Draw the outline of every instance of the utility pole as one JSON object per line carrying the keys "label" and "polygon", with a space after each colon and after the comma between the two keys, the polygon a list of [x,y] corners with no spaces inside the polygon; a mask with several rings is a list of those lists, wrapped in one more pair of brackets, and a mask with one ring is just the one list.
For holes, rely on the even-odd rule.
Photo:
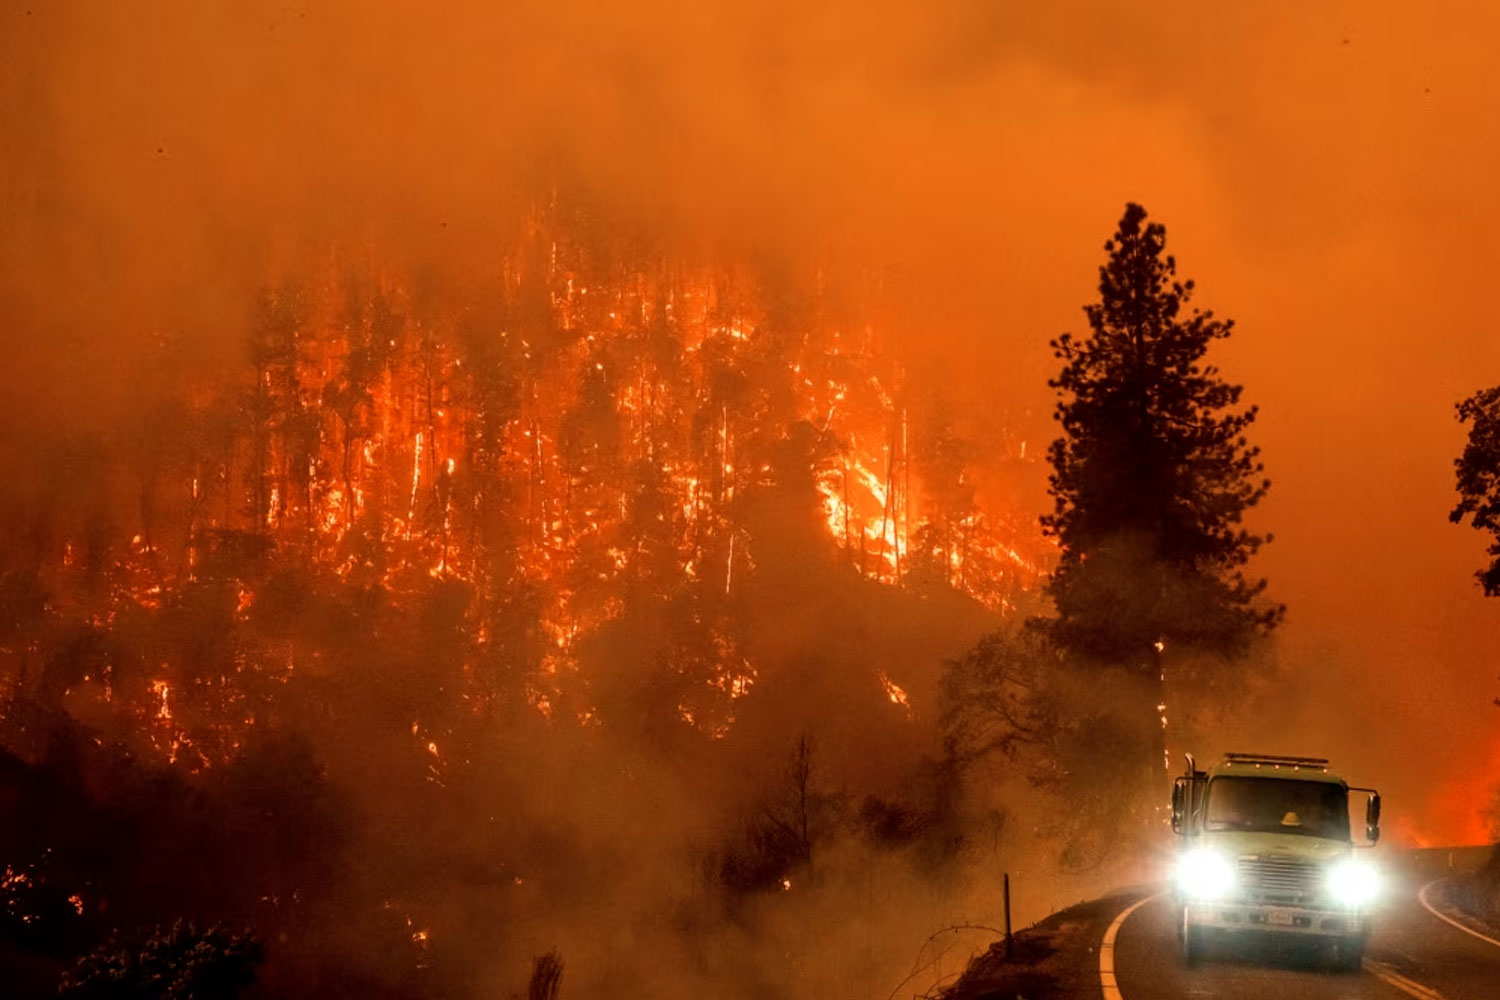
{"label": "utility pole", "polygon": [[1005,938],[1005,961],[1011,961],[1013,954],[1011,912],[1010,887],[1009,872],[1003,874],[1003,895]]}

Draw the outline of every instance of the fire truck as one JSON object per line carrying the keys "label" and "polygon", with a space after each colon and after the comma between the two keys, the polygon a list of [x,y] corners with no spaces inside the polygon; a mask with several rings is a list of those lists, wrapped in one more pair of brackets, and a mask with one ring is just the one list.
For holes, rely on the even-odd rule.
{"label": "fire truck", "polygon": [[[1243,940],[1250,935],[1277,934],[1297,935],[1327,941],[1337,966],[1352,971],[1359,968],[1374,906],[1382,889],[1379,870],[1359,851],[1379,840],[1380,796],[1375,789],[1353,787],[1331,770],[1325,758],[1229,753],[1208,770],[1199,770],[1188,754],[1186,774],[1175,779],[1170,823],[1178,841],[1172,892],[1178,907],[1181,952],[1186,965],[1196,964],[1210,939]],[[1364,838],[1357,845],[1351,835],[1350,794],[1366,796]]]}

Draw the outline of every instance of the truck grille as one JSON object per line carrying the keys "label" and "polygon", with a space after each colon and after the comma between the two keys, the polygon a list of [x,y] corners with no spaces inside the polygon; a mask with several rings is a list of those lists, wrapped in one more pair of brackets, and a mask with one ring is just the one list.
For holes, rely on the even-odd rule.
{"label": "truck grille", "polygon": [[1272,857],[1268,858],[1242,858],[1239,862],[1239,883],[1242,891],[1250,895],[1267,899],[1291,902],[1300,902],[1319,895],[1322,889],[1323,871],[1317,863],[1291,858]]}

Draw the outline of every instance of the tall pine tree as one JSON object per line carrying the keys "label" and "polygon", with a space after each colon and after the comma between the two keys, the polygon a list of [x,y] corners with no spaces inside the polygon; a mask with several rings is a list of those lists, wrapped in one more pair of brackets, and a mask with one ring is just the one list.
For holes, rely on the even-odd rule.
{"label": "tall pine tree", "polygon": [[1500,596],[1500,385],[1476,393],[1457,405],[1458,420],[1469,425],[1468,438],[1462,455],[1455,460],[1457,487],[1461,499],[1450,514],[1451,522],[1460,523],[1467,517],[1474,528],[1491,534],[1492,540],[1486,551],[1491,558],[1489,565],[1476,572],[1476,577],[1487,596]]}
{"label": "tall pine tree", "polygon": [[1247,580],[1243,569],[1265,539],[1242,528],[1242,516],[1268,492],[1258,451],[1245,437],[1258,411],[1239,408],[1242,387],[1227,383],[1204,358],[1213,342],[1229,337],[1233,323],[1189,306],[1194,283],[1177,279],[1175,259],[1165,253],[1165,229],[1134,203],[1127,206],[1100,272],[1099,300],[1085,308],[1091,332],[1082,339],[1065,333],[1050,344],[1064,368],[1049,384],[1060,394],[1056,412],[1063,434],[1049,449],[1054,512],[1043,518],[1044,530],[1060,544],[1060,562],[1049,586],[1058,614],[1047,626],[1062,649],[1098,663],[1154,674],[1162,646],[1184,643],[1198,650],[1229,657],[1244,651],[1254,636],[1275,626],[1283,610],[1263,600],[1264,580]]}

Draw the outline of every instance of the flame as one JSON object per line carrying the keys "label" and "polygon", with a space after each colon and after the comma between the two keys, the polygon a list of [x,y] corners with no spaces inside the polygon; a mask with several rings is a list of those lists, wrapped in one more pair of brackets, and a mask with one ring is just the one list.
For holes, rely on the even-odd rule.
{"label": "flame", "polygon": [[155,716],[158,720],[170,722],[172,718],[170,706],[170,686],[165,680],[153,680],[149,686],[151,693],[159,700]]}
{"label": "flame", "polygon": [[890,702],[904,709],[910,714],[911,708],[907,692],[893,681],[889,677],[884,670],[879,670],[878,676]]}
{"label": "flame", "polygon": [[[717,265],[603,269],[587,257],[583,238],[541,210],[534,235],[509,247],[497,290],[506,302],[539,301],[544,315],[504,323],[477,339],[463,331],[463,316],[415,318],[419,300],[399,278],[377,273],[370,293],[351,295],[338,266],[319,282],[285,352],[263,352],[235,386],[193,386],[189,395],[205,417],[234,414],[234,436],[160,477],[156,508],[182,511],[180,520],[133,524],[112,570],[118,583],[88,619],[109,628],[119,610],[167,608],[195,582],[222,583],[227,613],[249,633],[267,563],[261,551],[353,587],[379,590],[406,608],[429,587],[467,587],[466,640],[476,657],[501,650],[511,627],[498,616],[522,593],[542,641],[524,664],[528,703],[542,716],[598,720],[575,693],[587,639],[626,612],[630,591],[649,573],[659,593],[686,587],[731,607],[756,571],[755,539],[740,520],[745,498],[786,474],[767,445],[809,427],[819,449],[812,471],[822,530],[851,571],[885,586],[947,586],[1002,614],[1036,581],[1053,552],[1029,514],[986,499],[967,469],[944,489],[927,454],[930,433],[900,365],[887,357],[878,314],[847,322],[814,314],[789,336],[770,337],[750,272]],[[147,722],[147,737],[167,759],[202,768],[235,754],[253,720],[274,706],[249,694],[318,662],[321,652],[269,634],[241,641],[214,677],[164,662],[146,690],[93,686]],[[678,708],[683,723],[720,738],[759,674],[718,625],[703,622],[712,646],[711,678]],[[426,732],[417,720],[413,747],[440,781],[451,730]],[[737,388],[751,373],[775,389],[776,405],[747,401]],[[57,553],[59,572],[94,558],[69,541]],[[463,702],[482,712],[489,698],[466,669]],[[908,693],[879,671],[887,698],[910,713]],[[1024,440],[992,461],[1027,460]],[[238,403],[248,387],[259,401],[252,417]]]}
{"label": "flame", "polygon": [[[1475,765],[1450,772],[1451,776],[1436,787],[1424,807],[1417,812],[1427,821],[1419,830],[1414,823],[1408,832],[1413,842],[1421,846],[1469,846],[1495,843],[1500,836],[1500,734],[1496,734],[1488,748],[1475,754]],[[1392,808],[1387,814],[1400,812]]]}

